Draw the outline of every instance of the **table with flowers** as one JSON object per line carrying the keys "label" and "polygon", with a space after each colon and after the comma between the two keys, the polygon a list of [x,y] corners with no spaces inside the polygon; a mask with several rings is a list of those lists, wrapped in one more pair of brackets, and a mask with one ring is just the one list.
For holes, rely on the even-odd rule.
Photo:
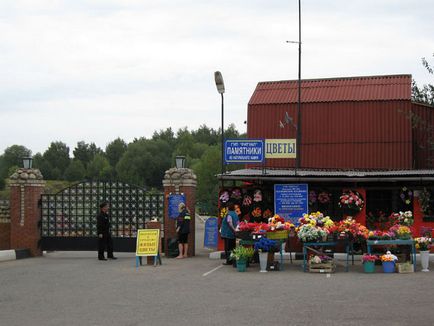
{"label": "table with flowers", "polygon": [[415,243],[413,239],[404,240],[400,239],[397,239],[393,240],[367,240],[367,250],[368,254],[371,254],[371,247],[374,246],[395,245],[406,245],[411,247],[412,259],[414,266],[416,263],[416,252]]}

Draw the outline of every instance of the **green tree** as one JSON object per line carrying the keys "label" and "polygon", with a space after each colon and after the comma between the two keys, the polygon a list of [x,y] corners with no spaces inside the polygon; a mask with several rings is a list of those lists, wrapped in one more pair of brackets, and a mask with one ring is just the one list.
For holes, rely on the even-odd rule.
{"label": "green tree", "polygon": [[88,144],[83,141],[79,141],[77,145],[73,151],[74,158],[80,160],[83,164],[86,167],[91,160],[92,162],[92,160],[96,154],[101,154],[103,153],[102,149],[101,149],[95,145],[95,143]]}
{"label": "green tree", "polygon": [[205,125],[201,125],[196,131],[192,131],[191,133],[193,137],[196,142],[203,143],[209,145],[215,145],[219,143],[220,141],[219,137],[219,133],[215,130],[211,128],[209,128]]}
{"label": "green tree", "polygon": [[113,168],[115,168],[120,159],[127,149],[127,144],[122,139],[118,138],[111,142],[107,145],[105,150],[106,156],[110,164]]}
{"label": "green tree", "polygon": [[[43,153],[43,158],[45,162],[44,169],[50,168],[54,171],[45,171],[46,174],[50,176],[54,180],[58,180],[62,178],[66,169],[69,165],[70,161],[69,152],[69,147],[63,142],[58,141],[56,142],[52,142],[47,150]],[[58,169],[55,172],[54,169]]]}
{"label": "green tree", "polygon": [[[415,80],[413,80],[412,83],[412,100],[416,102],[434,106],[434,85],[430,84],[426,84],[421,87],[418,86]],[[433,69],[434,69],[432,65],[425,59],[427,58],[422,58],[422,62],[423,66],[427,69],[428,73],[432,75],[434,71]],[[434,58],[434,53],[433,56]]]}
{"label": "green tree", "polygon": [[161,188],[162,184],[162,179],[166,170],[170,167],[171,153],[170,147],[165,140],[148,140],[143,138],[129,144],[127,150],[118,163],[116,167],[117,174],[121,181],[140,186],[146,186],[158,188]]}
{"label": "green tree", "polygon": [[64,175],[66,180],[71,181],[79,181],[84,179],[86,174],[86,170],[82,162],[79,160],[73,159],[70,163],[66,170]]}
{"label": "green tree", "polygon": [[110,180],[112,173],[112,167],[111,167],[109,162],[105,156],[101,154],[96,154],[92,160],[88,165],[87,170],[87,175],[90,179],[101,180]]}
{"label": "green tree", "polygon": [[5,186],[5,179],[9,177],[9,174],[11,167],[23,167],[22,158],[27,157],[31,155],[31,150],[30,150],[24,146],[20,145],[13,145],[5,149],[4,153],[0,157],[0,189],[3,189]]}
{"label": "green tree", "polygon": [[165,130],[154,131],[152,138],[152,140],[162,140],[166,142],[172,147],[175,146],[176,140],[173,130],[170,127]]}

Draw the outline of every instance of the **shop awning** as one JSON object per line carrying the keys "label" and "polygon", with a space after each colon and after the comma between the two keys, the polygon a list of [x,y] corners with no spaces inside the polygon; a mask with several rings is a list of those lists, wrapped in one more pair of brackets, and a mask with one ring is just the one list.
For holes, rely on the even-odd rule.
{"label": "shop awning", "polygon": [[265,169],[244,169],[232,171],[217,175],[219,180],[230,181],[251,181],[258,180],[269,181],[304,182],[308,181],[331,182],[356,182],[360,183],[367,182],[403,182],[407,181],[420,182],[425,182],[434,181],[434,170],[337,170],[307,169]]}

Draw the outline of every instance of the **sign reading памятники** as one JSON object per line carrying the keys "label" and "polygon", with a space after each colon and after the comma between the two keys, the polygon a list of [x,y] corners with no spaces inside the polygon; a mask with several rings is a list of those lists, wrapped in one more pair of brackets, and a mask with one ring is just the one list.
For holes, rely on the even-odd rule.
{"label": "sign reading \u043f\u0430\u043c\u044f\u0442\u043d\u0438\u043a\u0438", "polygon": [[236,140],[226,140],[224,150],[225,155],[224,156],[225,163],[258,163],[263,162],[264,158],[264,144],[263,140],[253,139],[240,139]]}
{"label": "sign reading \u043f\u0430\u043c\u044f\u0442\u043d\u0438\u043a\u0438", "polygon": [[269,159],[280,158],[296,158],[296,139],[265,139],[265,158]]}

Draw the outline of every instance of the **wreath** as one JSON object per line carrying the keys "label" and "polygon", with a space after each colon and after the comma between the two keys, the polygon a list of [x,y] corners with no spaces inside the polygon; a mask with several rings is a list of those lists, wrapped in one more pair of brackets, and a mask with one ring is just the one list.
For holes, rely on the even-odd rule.
{"label": "wreath", "polygon": [[428,214],[429,212],[431,199],[431,195],[430,191],[426,188],[424,188],[423,191],[420,192],[419,196],[419,200],[423,213]]}
{"label": "wreath", "polygon": [[406,187],[402,187],[400,194],[400,197],[403,202],[407,205],[410,205],[413,197],[413,192],[411,190]]}
{"label": "wreath", "polygon": [[318,201],[322,204],[328,204],[330,202],[331,198],[332,195],[329,193],[325,191],[321,191],[318,195]]}
{"label": "wreath", "polygon": [[363,209],[365,203],[361,194],[354,190],[344,190],[342,194],[339,199],[338,205],[342,208],[345,208],[359,212]]}

